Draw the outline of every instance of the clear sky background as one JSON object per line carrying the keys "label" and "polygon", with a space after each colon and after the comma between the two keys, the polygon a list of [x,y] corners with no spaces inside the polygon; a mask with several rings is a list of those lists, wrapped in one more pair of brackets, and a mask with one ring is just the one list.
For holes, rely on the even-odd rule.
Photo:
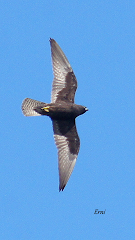
{"label": "clear sky background", "polygon": [[[30,1],[26,0],[12,1],[2,0],[0,4],[0,106],[1,113],[0,118],[0,154],[0,240],[50,240],[54,239],[75,240],[90,239],[95,240],[102,239],[106,240],[129,239],[135,239],[135,1],[117,0],[112,1],[90,0],[81,1],[73,0],[66,1],[54,0]],[[63,192],[58,192],[58,178],[57,151],[54,141],[51,120],[46,117],[24,117],[21,111],[21,104],[24,98],[28,97],[45,102],[50,102],[52,79],[53,79],[49,40],[50,36],[56,40],[66,55],[74,71],[78,81],[78,86],[75,101],[89,108],[89,111],[77,119],[77,127],[81,142],[81,146],[76,165],[69,181]],[[106,210],[105,215],[94,214],[95,209]]]}

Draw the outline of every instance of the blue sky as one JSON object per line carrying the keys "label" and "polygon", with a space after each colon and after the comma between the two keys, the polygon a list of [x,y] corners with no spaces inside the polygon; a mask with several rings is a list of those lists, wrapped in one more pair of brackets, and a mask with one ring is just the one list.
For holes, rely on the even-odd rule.
{"label": "blue sky", "polygon": [[[109,1],[105,0],[67,1],[25,1],[7,1],[1,0],[0,16],[0,29],[1,33],[0,44],[0,76],[1,82],[0,86],[1,112],[0,116],[1,126],[0,194],[0,240],[17,240],[62,239],[66,240],[73,239],[79,240],[84,239],[106,240],[110,239],[135,239],[135,151],[135,1]],[[21,111],[22,100],[27,97],[46,102],[50,102],[52,79],[53,79],[49,41],[50,37],[55,39],[61,47],[69,60],[77,78],[78,84],[75,101],[88,107],[89,111],[76,119],[77,127],[81,142],[81,146],[76,165],[71,177],[64,191],[59,193],[58,186],[57,150],[54,143],[52,127],[50,119],[46,117],[24,117]],[[95,209],[106,210],[105,215],[94,214]]]}

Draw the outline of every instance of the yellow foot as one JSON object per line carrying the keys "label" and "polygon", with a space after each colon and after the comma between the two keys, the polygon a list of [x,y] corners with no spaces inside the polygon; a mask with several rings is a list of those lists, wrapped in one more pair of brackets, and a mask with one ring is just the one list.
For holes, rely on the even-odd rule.
{"label": "yellow foot", "polygon": [[47,112],[49,112],[49,108],[50,108],[48,105],[47,107],[43,107],[42,109]]}

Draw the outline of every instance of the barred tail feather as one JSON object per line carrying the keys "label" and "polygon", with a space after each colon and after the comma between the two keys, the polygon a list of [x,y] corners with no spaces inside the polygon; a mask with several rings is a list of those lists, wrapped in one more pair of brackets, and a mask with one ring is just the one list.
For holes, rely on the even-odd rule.
{"label": "barred tail feather", "polygon": [[24,99],[24,100],[22,104],[22,111],[25,116],[39,116],[42,115],[34,110],[36,107],[43,106],[45,105],[45,103],[35,100],[28,98]]}

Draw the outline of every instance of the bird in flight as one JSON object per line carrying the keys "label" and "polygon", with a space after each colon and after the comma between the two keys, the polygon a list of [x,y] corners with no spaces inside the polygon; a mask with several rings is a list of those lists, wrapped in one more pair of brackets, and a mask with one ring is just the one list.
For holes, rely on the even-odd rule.
{"label": "bird in flight", "polygon": [[22,111],[25,116],[36,116],[45,115],[50,117],[52,121],[55,142],[58,150],[58,157],[59,179],[59,191],[63,191],[69,179],[75,165],[80,146],[80,140],[77,131],[75,122],[75,118],[80,115],[85,113],[88,109],[83,106],[75,104],[74,101],[75,94],[77,87],[77,80],[69,62],[62,50],[59,46],[55,40],[50,38],[51,52],[52,61],[54,77],[52,87],[51,99],[51,103],[46,103],[38,101],[28,98],[24,99],[22,106]]}

